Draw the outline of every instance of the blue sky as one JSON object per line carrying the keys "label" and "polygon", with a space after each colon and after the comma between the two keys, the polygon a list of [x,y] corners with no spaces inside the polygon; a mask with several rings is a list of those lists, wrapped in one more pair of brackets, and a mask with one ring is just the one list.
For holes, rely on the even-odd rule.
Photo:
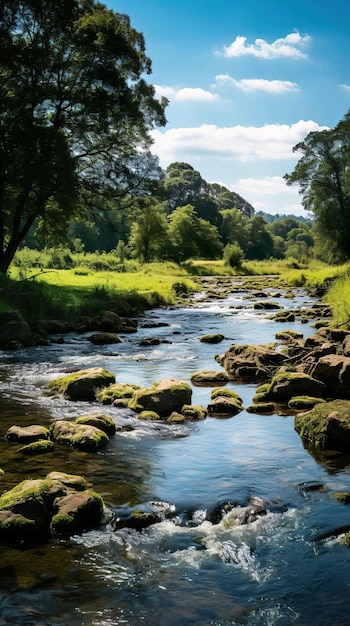
{"label": "blue sky", "polygon": [[159,157],[163,169],[176,160],[192,164],[208,182],[218,182],[242,195],[257,209],[272,213],[305,215],[297,188],[286,187],[282,177],[293,169],[298,157],[291,149],[310,132],[335,125],[350,108],[350,0],[198,0],[106,0],[105,4],[117,12],[129,14],[133,27],[144,34],[147,54],[152,59],[152,74],[146,79],[156,87],[157,94],[165,96],[170,100],[166,112],[168,122],[165,128],[153,130],[154,145],[152,149]]}

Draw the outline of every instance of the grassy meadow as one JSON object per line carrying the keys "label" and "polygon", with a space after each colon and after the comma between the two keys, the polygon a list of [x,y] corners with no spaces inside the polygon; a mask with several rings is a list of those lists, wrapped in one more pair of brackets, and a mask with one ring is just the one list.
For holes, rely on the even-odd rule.
{"label": "grassy meadow", "polygon": [[193,260],[181,265],[169,262],[157,262],[141,264],[134,260],[122,260],[112,253],[73,253],[66,249],[60,248],[39,252],[25,248],[18,252],[8,276],[1,279],[0,288],[0,312],[16,309],[27,319],[47,318],[70,319],[85,315],[93,316],[110,307],[124,315],[133,315],[160,305],[172,305],[200,288],[199,276],[254,276],[275,275],[291,286],[315,287],[325,285],[329,286],[325,300],[332,306],[335,321],[338,325],[350,318],[350,265],[330,266],[315,260],[307,265],[299,263],[292,259],[260,261],[245,261],[237,268],[232,268],[219,261],[209,261]]}

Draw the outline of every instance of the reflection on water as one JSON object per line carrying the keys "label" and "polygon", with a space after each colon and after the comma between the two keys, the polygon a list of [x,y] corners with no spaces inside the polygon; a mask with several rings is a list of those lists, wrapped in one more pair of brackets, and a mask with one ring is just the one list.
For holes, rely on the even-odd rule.
{"label": "reflection on water", "polygon": [[[183,425],[166,425],[140,422],[130,411],[102,407],[121,426],[127,425],[131,428],[115,436],[103,451],[95,455],[59,447],[52,453],[33,458],[18,456],[17,446],[0,439],[0,466],[6,471],[0,482],[3,492],[24,478],[42,477],[52,470],[82,474],[103,497],[113,518],[100,529],[69,540],[55,540],[38,545],[0,548],[0,623],[33,626],[105,626],[118,624],[168,626],[291,626],[345,626],[349,616],[350,552],[341,544],[341,536],[320,540],[316,539],[350,522],[350,509],[332,498],[335,490],[350,490],[350,458],[337,454],[322,455],[305,449],[293,428],[293,417],[253,415],[243,411],[234,418],[223,420],[208,418],[202,422]],[[147,386],[166,376],[190,381],[191,373],[199,369],[220,369],[214,355],[225,351],[231,343],[269,343],[278,331],[292,326],[271,321],[266,313],[254,310],[244,294],[237,294],[209,303],[199,298],[195,307],[153,311],[144,320],[167,325],[149,329],[141,321],[138,333],[124,336],[120,345],[94,347],[85,335],[67,335],[64,343],[1,355],[1,435],[13,424],[45,424],[60,417],[71,418],[102,408],[98,404],[74,403],[41,395],[47,381],[65,372],[100,365],[115,373],[117,380]],[[128,529],[114,530],[112,519],[137,506],[161,506],[166,502],[174,513],[141,533]],[[228,515],[222,521],[213,518],[213,512],[225,502],[245,508],[255,496],[265,499],[267,513],[244,525]],[[245,407],[250,405],[256,385],[228,384],[242,396]],[[283,297],[278,301],[290,310],[313,302],[302,292],[291,301]],[[194,386],[192,403],[207,405],[212,389]],[[199,342],[199,336],[220,331],[226,338],[219,346]],[[161,340],[158,346],[139,346],[143,339],[156,336]],[[314,329],[297,321],[292,327],[308,336]],[[308,483],[318,483],[324,488],[310,491],[299,486]]]}

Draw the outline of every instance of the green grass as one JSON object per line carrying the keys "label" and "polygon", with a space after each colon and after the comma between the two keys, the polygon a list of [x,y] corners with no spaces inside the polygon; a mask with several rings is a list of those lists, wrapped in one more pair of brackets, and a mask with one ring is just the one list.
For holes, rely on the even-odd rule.
{"label": "green grass", "polygon": [[63,248],[46,250],[41,253],[26,248],[18,252],[9,277],[0,279],[0,312],[15,309],[21,313],[25,319],[54,318],[70,320],[83,315],[94,316],[107,309],[112,309],[123,315],[133,315],[155,306],[175,304],[182,297],[198,289],[197,276],[265,276],[277,275],[284,282],[292,286],[316,287],[325,283],[333,284],[327,298],[333,309],[338,324],[350,316],[350,285],[348,281],[349,265],[331,266],[314,260],[308,265],[301,264],[292,259],[260,261],[244,261],[237,272],[221,261],[193,260],[181,265],[169,262],[156,262],[142,265],[134,260],[121,261],[115,254],[75,253]]}

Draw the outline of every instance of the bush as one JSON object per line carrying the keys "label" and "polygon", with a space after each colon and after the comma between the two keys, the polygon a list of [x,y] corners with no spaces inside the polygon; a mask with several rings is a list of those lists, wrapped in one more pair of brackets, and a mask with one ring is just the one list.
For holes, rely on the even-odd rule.
{"label": "bush", "polygon": [[223,258],[224,264],[232,268],[236,268],[240,267],[243,261],[244,257],[244,253],[241,247],[237,244],[227,244],[224,250]]}

